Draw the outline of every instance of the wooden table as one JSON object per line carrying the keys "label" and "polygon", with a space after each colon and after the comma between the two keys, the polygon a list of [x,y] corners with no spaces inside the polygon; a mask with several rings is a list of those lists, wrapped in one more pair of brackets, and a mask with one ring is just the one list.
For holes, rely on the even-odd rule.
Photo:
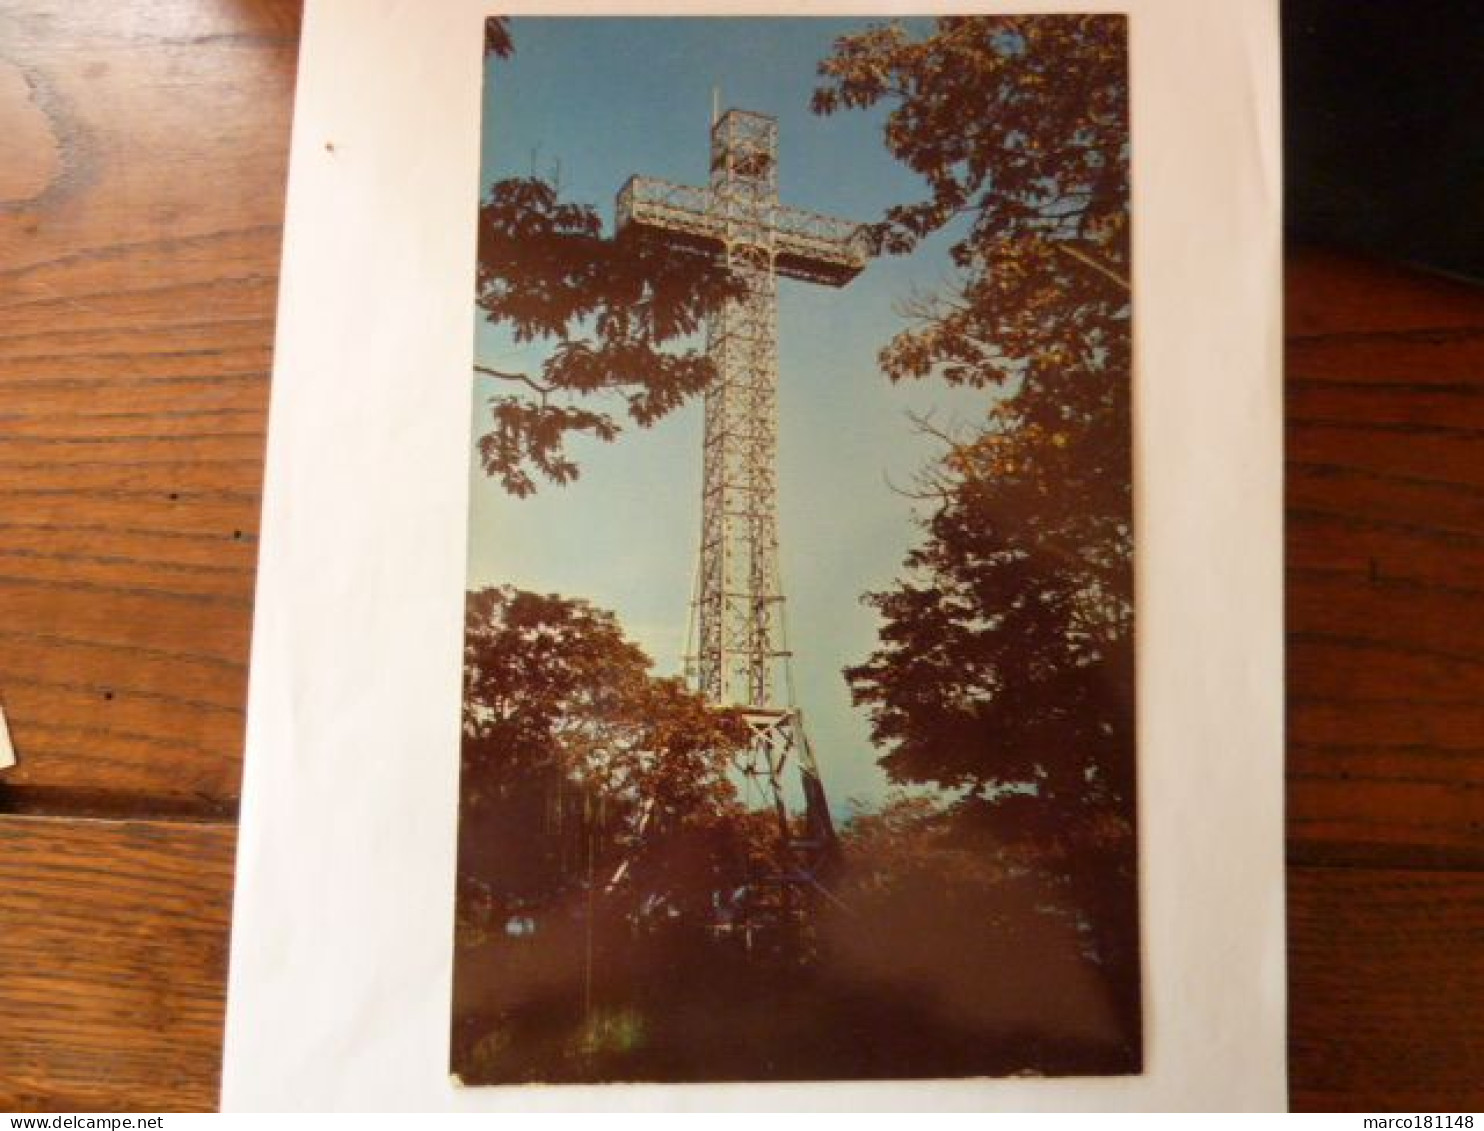
{"label": "wooden table", "polygon": [[[14,0],[0,10],[0,691],[23,762],[0,780],[0,1108],[209,1109],[216,1100],[259,494],[299,10],[291,0]],[[1288,272],[1289,883],[1292,1089],[1295,1107],[1445,1111],[1484,1107],[1484,347],[1484,291],[1331,255],[1293,251]]]}

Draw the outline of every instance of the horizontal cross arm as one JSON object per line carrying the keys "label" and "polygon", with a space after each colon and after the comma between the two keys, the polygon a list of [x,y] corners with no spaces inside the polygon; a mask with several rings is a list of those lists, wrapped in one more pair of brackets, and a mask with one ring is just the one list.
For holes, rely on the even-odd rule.
{"label": "horizontal cross arm", "polygon": [[[756,225],[756,216],[741,218],[727,215],[729,205],[708,188],[638,176],[630,178],[620,191],[617,204],[617,229],[669,240],[682,246],[725,247],[730,221],[740,220]],[[765,217],[779,275],[838,286],[848,282],[864,268],[869,253],[863,227],[848,220],[787,206],[773,205]]]}

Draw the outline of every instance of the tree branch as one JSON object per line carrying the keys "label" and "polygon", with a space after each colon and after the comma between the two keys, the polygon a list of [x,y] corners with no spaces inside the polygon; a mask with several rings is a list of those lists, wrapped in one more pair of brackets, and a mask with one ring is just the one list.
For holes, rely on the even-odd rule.
{"label": "tree branch", "polygon": [[541,383],[522,373],[498,370],[491,367],[476,363],[473,367],[474,371],[497,379],[522,383],[541,395],[544,401],[547,396],[556,391],[552,386]]}
{"label": "tree branch", "polygon": [[1131,285],[1127,278],[1083,252],[1061,241],[1051,240],[1053,246],[1109,279],[1125,291],[1131,291]]}

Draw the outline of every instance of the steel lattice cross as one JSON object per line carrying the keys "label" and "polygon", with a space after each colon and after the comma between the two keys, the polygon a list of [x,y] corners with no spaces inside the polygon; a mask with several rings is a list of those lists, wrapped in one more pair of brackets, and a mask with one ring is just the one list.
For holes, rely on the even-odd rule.
{"label": "steel lattice cross", "polygon": [[733,109],[716,119],[711,129],[710,186],[696,187],[636,175],[623,186],[616,201],[619,234],[722,257],[743,287],[742,296],[729,301],[708,322],[707,349],[718,375],[705,397],[701,543],[686,670],[694,686],[713,704],[744,707],[754,737],[743,772],[761,783],[787,834],[784,776],[791,756],[801,775],[809,840],[819,845],[834,839],[819,773],[790,687],[778,550],[776,453],[777,441],[777,277],[781,276],[838,287],[850,282],[865,266],[868,250],[858,224],[779,204],[777,181],[777,120],[769,116]]}

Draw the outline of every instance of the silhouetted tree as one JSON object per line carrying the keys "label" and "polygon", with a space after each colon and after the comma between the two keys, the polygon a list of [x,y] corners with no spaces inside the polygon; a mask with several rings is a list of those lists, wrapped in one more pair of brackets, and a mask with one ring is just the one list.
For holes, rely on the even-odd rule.
{"label": "silhouetted tree", "polygon": [[819,69],[826,82],[814,95],[814,110],[823,114],[887,103],[884,139],[889,152],[923,178],[931,192],[924,201],[893,207],[869,232],[879,251],[909,253],[927,234],[946,228],[955,234],[949,255],[960,274],[957,286],[922,300],[915,311],[917,326],[896,338],[881,356],[892,379],[936,374],[951,383],[979,386],[1050,383],[1058,395],[1036,398],[1048,424],[1086,410],[1078,379],[1089,374],[1126,371],[1128,330],[1128,151],[1125,21],[1117,16],[945,17],[926,38],[915,39],[899,24],[883,24],[841,39]]}
{"label": "silhouetted tree", "polygon": [[883,617],[879,647],[846,674],[857,702],[868,707],[887,773],[896,781],[930,783],[957,791],[959,817],[982,820],[1002,842],[1034,850],[1034,865],[1069,910],[1089,921],[1100,962],[1111,968],[1129,1014],[1136,1010],[1138,980],[1133,845],[1134,743],[1127,84],[1124,21],[1116,16],[945,18],[922,39],[891,23],[837,41],[813,104],[820,114],[886,103],[885,146],[928,184],[927,199],[891,208],[871,232],[881,252],[907,254],[930,232],[948,231],[956,277],[938,293],[911,295],[903,306],[911,322],[881,353],[882,370],[893,380],[930,378],[987,391],[985,418],[952,433],[920,419],[947,447],[943,458],[922,474],[923,537],[896,586],[867,598]]}
{"label": "silhouetted tree", "polygon": [[[677,679],[654,677],[649,658],[624,636],[613,615],[580,600],[530,593],[506,586],[470,593],[466,613],[462,763],[463,834],[470,877],[521,901],[551,899],[567,887],[595,881],[693,908],[706,900],[717,883],[712,870],[735,865],[741,807],[727,772],[732,756],[747,740],[747,725],[737,714],[712,708]],[[619,882],[613,880],[624,860],[628,863]]]}
{"label": "silhouetted tree", "polygon": [[492,57],[507,58],[513,53],[513,43],[510,33],[508,17],[490,17],[486,19],[484,46],[485,59]]}
{"label": "silhouetted tree", "polygon": [[[479,364],[476,371],[509,387],[489,400],[493,427],[477,441],[482,468],[514,496],[530,495],[542,479],[559,485],[572,481],[580,470],[565,446],[575,434],[611,442],[627,423],[646,428],[710,384],[715,369],[702,351],[681,344],[704,325],[705,316],[740,289],[718,258],[703,251],[684,253],[606,231],[594,207],[563,201],[555,181],[535,176],[499,180],[490,186],[480,206],[476,305],[490,323],[506,328],[517,344],[540,343],[547,351],[537,371],[510,370]],[[508,21],[494,18],[486,23],[485,57],[505,58],[515,51]]]}
{"label": "silhouetted tree", "polygon": [[822,926],[834,972],[848,981],[871,986],[881,998],[909,1001],[942,1020],[983,1035],[985,1068],[1002,1073],[1028,1068],[1048,1072],[1127,1067],[1118,1050],[1127,1033],[1101,970],[1087,958],[1091,940],[1081,915],[1068,906],[1064,886],[1043,867],[1043,853],[999,838],[994,825],[943,799],[897,793],[877,811],[858,815],[844,827],[844,850],[848,864]]}

